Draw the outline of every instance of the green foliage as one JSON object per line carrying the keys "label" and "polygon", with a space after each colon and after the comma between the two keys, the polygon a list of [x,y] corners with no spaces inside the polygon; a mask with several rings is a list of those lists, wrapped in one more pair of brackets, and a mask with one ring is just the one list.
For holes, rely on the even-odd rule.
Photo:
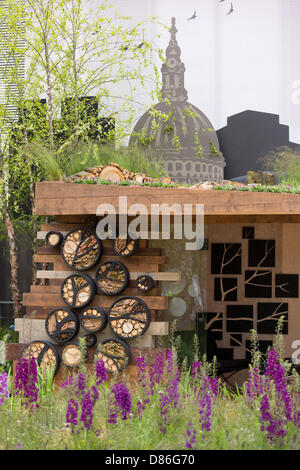
{"label": "green foliage", "polygon": [[[4,325],[0,327],[0,341],[3,341],[5,344],[10,343],[18,343],[19,333],[13,330],[6,325]],[[13,365],[13,361],[5,361],[5,363],[4,364],[0,364],[0,374],[4,371],[9,372],[12,370]]]}
{"label": "green foliage", "polygon": [[272,186],[262,185],[258,184],[254,186],[238,186],[238,187],[233,184],[227,183],[222,183],[211,189],[214,190],[235,191],[258,192],[281,193],[300,194],[300,186],[294,186],[287,184],[283,184]]}
{"label": "green foliage", "polygon": [[203,147],[200,143],[199,135],[197,130],[195,130],[195,139],[194,137],[195,143],[196,144],[194,148],[194,149],[196,153],[199,157],[199,158],[203,158]]}
{"label": "green foliage", "polygon": [[[162,159],[148,150],[142,150],[136,146],[115,148],[113,144],[80,143],[71,156],[67,152],[59,154],[38,142],[24,145],[20,152],[24,157],[31,158],[36,164],[43,179],[53,181],[62,179],[83,171],[87,168],[109,164],[114,162],[132,172],[144,174],[153,178],[159,178],[165,176],[165,171]],[[123,182],[119,184],[127,184]]]}
{"label": "green foliage", "polygon": [[260,158],[260,161],[263,169],[270,170],[280,173],[279,174],[282,185],[290,185],[296,187],[300,187],[300,154],[299,150],[294,150],[288,147],[281,147],[276,149],[268,154]]}
{"label": "green foliage", "polygon": [[212,141],[210,141],[210,155],[215,156],[219,156],[219,153],[214,145]]}

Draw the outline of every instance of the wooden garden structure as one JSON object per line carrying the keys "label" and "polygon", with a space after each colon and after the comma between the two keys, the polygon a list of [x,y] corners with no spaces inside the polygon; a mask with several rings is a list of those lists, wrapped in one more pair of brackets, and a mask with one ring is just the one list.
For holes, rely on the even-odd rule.
{"label": "wooden garden structure", "polygon": [[[115,207],[118,215],[123,211],[119,206],[119,196],[127,196],[127,206],[142,202],[151,216],[151,204],[190,204],[195,215],[195,204],[204,204],[205,237],[207,241],[206,303],[196,315],[195,324],[200,322],[206,333],[208,355],[217,354],[218,360],[237,361],[249,359],[250,339],[250,330],[255,329],[258,333],[264,351],[272,342],[278,318],[284,316],[283,333],[286,339],[286,357],[292,357],[294,342],[300,339],[300,309],[299,290],[300,252],[299,248],[300,230],[300,195],[258,192],[203,190],[196,188],[167,188],[136,186],[96,185],[59,182],[44,182],[36,184],[35,213],[51,218],[51,222],[43,224],[38,235],[39,239],[47,240],[48,245],[38,248],[33,260],[37,265],[37,277],[41,282],[37,285],[32,285],[29,293],[23,295],[23,304],[26,309],[26,317],[15,320],[15,327],[19,334],[19,344],[7,344],[7,360],[17,360],[26,345],[39,340],[53,345],[60,356],[68,344],[71,358],[74,351],[72,345],[78,338],[93,330],[83,330],[84,320],[89,324],[94,313],[101,328],[95,328],[98,343],[87,348],[88,354],[86,361],[92,370],[95,355],[102,343],[109,339],[120,339],[130,347],[130,361],[124,371],[134,378],[137,372],[136,357],[143,352],[150,363],[158,350],[164,350],[165,340],[169,333],[168,296],[161,295],[160,282],[179,282],[182,275],[180,264],[177,270],[168,271],[165,266],[168,261],[161,248],[153,248],[149,239],[140,240],[138,248],[131,256],[118,256],[110,240],[103,241],[99,258],[91,269],[79,271],[73,263],[74,259],[62,259],[62,242],[70,250],[77,229],[93,233],[99,219],[95,214],[99,204],[107,203]],[[94,281],[97,271],[99,284],[90,300],[87,291],[82,297],[83,303],[74,307],[74,298],[69,293],[74,281],[66,281],[71,276],[87,276]],[[130,337],[133,324],[118,323],[118,312],[135,302],[136,297],[141,300],[137,308],[138,315],[143,314],[137,334]],[[116,291],[107,292],[107,278],[103,280],[103,271],[112,269],[112,263],[121,263],[121,267],[125,265]],[[64,310],[70,310],[60,318],[68,324],[67,336],[61,336],[62,342],[49,338],[49,330],[58,334],[53,325],[60,321],[58,317],[49,318],[50,312]],[[149,291],[137,289],[136,279],[142,275],[149,275],[154,284]],[[55,381],[60,382],[69,370],[61,360]],[[101,309],[111,313],[107,323],[101,323]],[[82,311],[88,309],[86,320],[82,319]],[[125,305],[117,302],[125,298]],[[88,244],[92,240],[87,236]]]}

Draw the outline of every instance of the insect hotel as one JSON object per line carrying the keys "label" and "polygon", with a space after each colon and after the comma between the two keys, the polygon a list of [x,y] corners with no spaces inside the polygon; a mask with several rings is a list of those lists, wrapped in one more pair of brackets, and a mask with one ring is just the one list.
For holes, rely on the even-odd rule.
{"label": "insect hotel", "polygon": [[[272,344],[279,318],[283,316],[283,330],[286,358],[294,358],[300,337],[299,267],[300,263],[299,239],[300,235],[300,199],[299,195],[240,191],[205,190],[197,188],[131,186],[69,183],[63,182],[44,182],[36,184],[35,213],[52,219],[42,225],[38,238],[44,240],[44,246],[39,248],[34,256],[39,284],[31,286],[30,292],[23,295],[23,304],[26,310],[25,317],[15,319],[15,328],[19,333],[19,344],[7,344],[7,360],[17,361],[20,356],[34,356],[40,365],[52,364],[55,370],[55,382],[60,382],[84,360],[92,371],[95,361],[103,358],[107,372],[126,373],[134,380],[137,372],[136,358],[142,354],[150,364],[158,351],[165,351],[171,323],[176,319],[176,328],[182,337],[186,353],[191,350],[194,334],[198,335],[201,351],[206,353],[210,361],[216,355],[220,374],[228,379],[238,381],[243,378],[251,356],[251,329],[258,333],[261,351],[263,355]],[[101,216],[96,216],[98,204],[106,204],[115,208],[117,219],[123,215],[119,199],[126,196],[128,208],[142,201],[150,215],[154,205],[191,204],[194,223],[196,204],[204,204],[204,244],[197,250],[186,250],[186,240],[177,238],[166,239],[161,226],[154,240],[147,235],[140,239],[122,238],[117,235],[112,239],[101,240],[97,235],[96,228]],[[86,340],[86,357],[82,357],[79,340],[83,336]],[[178,219],[170,215],[174,231]]]}

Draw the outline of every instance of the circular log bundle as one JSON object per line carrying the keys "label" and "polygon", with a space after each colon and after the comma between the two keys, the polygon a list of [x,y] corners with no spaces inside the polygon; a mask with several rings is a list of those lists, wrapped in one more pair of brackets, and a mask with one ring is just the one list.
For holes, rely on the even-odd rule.
{"label": "circular log bundle", "polygon": [[61,358],[62,362],[66,367],[71,368],[75,368],[79,366],[81,362],[86,361],[87,357],[82,357],[83,352],[80,346],[77,342],[71,342],[63,346],[61,353]]}
{"label": "circular log bundle", "polygon": [[46,332],[50,338],[54,341],[58,343],[63,343],[69,341],[74,338],[77,334],[79,330],[79,321],[76,315],[71,311],[67,309],[56,309],[49,313],[47,317],[45,322],[45,326]]}
{"label": "circular log bundle", "polygon": [[117,237],[116,239],[112,240],[112,246],[114,254],[118,256],[124,257],[131,256],[135,254],[138,248],[138,239],[134,240],[127,236],[127,238],[121,238]]}
{"label": "circular log bundle", "polygon": [[95,361],[103,360],[106,371],[110,373],[120,372],[122,370],[127,367],[130,359],[130,348],[125,342],[118,339],[107,339],[98,345],[95,356]]}
{"label": "circular log bundle", "polygon": [[63,259],[67,266],[79,271],[89,270],[95,266],[101,257],[102,251],[102,244],[94,232],[86,229],[76,229],[69,232],[66,236],[61,246],[61,254]]}
{"label": "circular log bundle", "polygon": [[106,313],[102,308],[96,307],[89,307],[81,312],[80,319],[80,324],[84,330],[90,333],[95,333],[101,331],[106,327],[107,323],[107,317]]}
{"label": "circular log bundle", "polygon": [[46,234],[45,241],[47,246],[51,247],[55,247],[59,246],[62,242],[63,240],[63,236],[60,232],[54,231],[50,231]]}
{"label": "circular log bundle", "polygon": [[149,275],[140,275],[136,280],[136,287],[139,291],[144,293],[148,292],[154,287],[154,283],[153,278]]}
{"label": "circular log bundle", "polygon": [[19,358],[30,358],[32,357],[36,359],[38,365],[42,370],[43,372],[50,368],[52,369],[54,375],[56,374],[58,369],[60,360],[59,355],[54,345],[49,342],[40,340],[35,340],[25,347],[21,353]]}
{"label": "circular log bundle", "polygon": [[97,341],[97,336],[94,334],[90,333],[84,336],[86,347],[92,347],[96,345]]}
{"label": "circular log bundle", "polygon": [[131,340],[145,333],[149,326],[150,322],[150,312],[145,302],[136,297],[121,297],[114,302],[109,309],[108,318],[109,325],[111,329],[116,335],[118,338]]}
{"label": "circular log bundle", "polygon": [[62,298],[67,305],[72,308],[82,308],[88,305],[92,301],[94,297],[96,292],[96,288],[93,280],[89,276],[82,274],[72,274],[66,278],[63,282],[61,286],[61,292]]}
{"label": "circular log bundle", "polygon": [[116,261],[108,261],[101,264],[98,268],[96,272],[95,278],[95,282],[97,287],[100,292],[106,295],[117,295],[127,288],[130,278],[129,272],[126,266],[120,262]]}

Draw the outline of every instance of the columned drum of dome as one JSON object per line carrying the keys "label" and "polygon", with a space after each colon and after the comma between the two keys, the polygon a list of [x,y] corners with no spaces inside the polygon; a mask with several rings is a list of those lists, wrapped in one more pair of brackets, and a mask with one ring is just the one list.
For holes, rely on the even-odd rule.
{"label": "columned drum of dome", "polygon": [[[181,52],[176,39],[177,30],[175,24],[175,18],[172,18],[170,33],[171,37],[166,52],[166,61],[161,67],[162,78],[161,102],[155,105],[153,110],[148,110],[138,121],[131,135],[130,145],[139,140],[139,136],[146,137],[150,147],[159,154],[163,154],[166,171],[171,178],[179,183],[185,183],[192,184],[209,180],[220,182],[224,176],[225,161],[220,149],[217,134],[208,118],[195,106],[189,103],[187,92],[184,86],[184,77],[185,67],[180,58]],[[161,112],[170,115],[169,120],[158,120]]]}

